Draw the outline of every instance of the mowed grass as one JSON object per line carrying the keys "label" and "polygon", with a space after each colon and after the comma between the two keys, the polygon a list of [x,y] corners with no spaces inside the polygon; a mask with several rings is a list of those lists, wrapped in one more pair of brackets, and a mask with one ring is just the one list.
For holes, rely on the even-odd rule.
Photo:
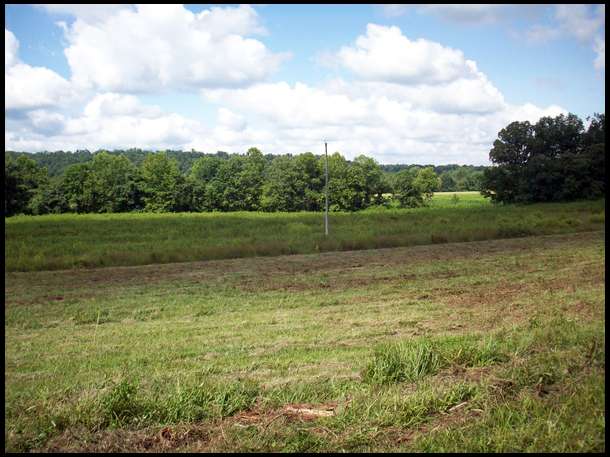
{"label": "mowed grass", "polygon": [[605,224],[605,200],[569,203],[495,206],[476,193],[457,193],[459,201],[453,203],[452,193],[435,196],[431,207],[412,209],[371,209],[354,213],[330,213],[330,237],[324,237],[324,213],[258,213],[238,212],[234,213],[124,214],[21,216],[5,218],[5,271],[34,271],[153,264],[204,260],[365,249],[493,239],[600,230]]}
{"label": "mowed grass", "polygon": [[264,451],[584,452],[605,450],[605,268],[604,230],[580,233],[387,249],[127,267],[39,272],[5,272],[5,451]]}

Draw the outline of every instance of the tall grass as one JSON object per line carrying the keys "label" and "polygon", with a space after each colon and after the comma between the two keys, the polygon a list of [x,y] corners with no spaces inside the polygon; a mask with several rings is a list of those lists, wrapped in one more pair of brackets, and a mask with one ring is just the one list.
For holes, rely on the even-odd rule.
{"label": "tall grass", "polygon": [[463,365],[468,367],[488,365],[508,360],[508,356],[498,340],[490,338],[480,341],[474,336],[459,337],[425,338],[385,344],[377,348],[374,357],[364,371],[363,379],[372,384],[384,384],[407,381],[415,381],[429,374],[434,374],[440,369],[455,364]]}
{"label": "tall grass", "polygon": [[5,271],[28,271],[135,265],[274,255],[314,253],[324,251],[353,250],[479,240],[595,230],[604,229],[604,201],[551,204],[493,206],[489,204],[474,206],[447,205],[412,209],[373,209],[355,213],[331,213],[330,218],[330,235],[324,236],[323,213],[250,213],[246,212],[224,213],[114,214],[19,216],[5,219]]}

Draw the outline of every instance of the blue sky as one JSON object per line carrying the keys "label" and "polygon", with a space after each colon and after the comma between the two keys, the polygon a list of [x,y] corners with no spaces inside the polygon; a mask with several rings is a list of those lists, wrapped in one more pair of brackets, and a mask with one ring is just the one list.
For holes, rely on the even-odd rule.
{"label": "blue sky", "polygon": [[605,7],[601,5],[255,5],[132,6],[110,5],[5,5],[5,148],[28,151],[142,147],[244,152],[251,145],[271,153],[320,152],[320,138],[330,139],[332,147],[351,159],[361,153],[374,157],[381,163],[455,163],[488,164],[488,152],[499,130],[513,120],[537,120],[540,116],[571,112],[584,117],[605,110]]}

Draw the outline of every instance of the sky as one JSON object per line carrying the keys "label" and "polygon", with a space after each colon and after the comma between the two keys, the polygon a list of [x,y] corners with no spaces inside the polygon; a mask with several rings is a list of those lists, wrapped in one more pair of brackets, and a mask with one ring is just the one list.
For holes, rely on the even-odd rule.
{"label": "sky", "polygon": [[601,4],[555,5],[364,5],[127,5],[5,5],[5,150],[30,151],[121,149],[129,148],[243,152],[254,146],[269,154],[323,153],[325,140],[331,152],[338,151],[350,160],[363,153],[381,163],[489,165],[489,151],[500,130],[514,120],[535,122],[541,117],[573,112],[587,124],[586,117],[605,111],[605,6]]}

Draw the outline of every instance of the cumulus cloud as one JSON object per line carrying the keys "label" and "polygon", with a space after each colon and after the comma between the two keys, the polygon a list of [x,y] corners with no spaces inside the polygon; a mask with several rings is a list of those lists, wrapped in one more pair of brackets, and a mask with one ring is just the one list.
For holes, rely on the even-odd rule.
{"label": "cumulus cloud", "polygon": [[73,99],[74,93],[69,82],[56,73],[44,67],[34,67],[21,62],[17,55],[19,44],[13,33],[5,28],[5,110],[25,110],[43,107],[55,106]]}
{"label": "cumulus cloud", "polygon": [[[7,106],[12,96],[23,102],[26,92],[33,99],[47,93],[56,97],[34,103],[20,119],[7,119],[5,131],[6,148],[18,150],[64,150],[137,147],[154,149],[169,148],[190,150],[244,152],[253,145],[268,153],[323,152],[323,139],[330,140],[330,151],[339,151],[350,159],[364,152],[383,163],[488,163],[489,149],[499,130],[514,120],[535,120],[544,115],[555,115],[566,111],[559,106],[539,107],[529,104],[515,106],[506,102],[502,94],[463,52],[426,40],[409,40],[398,28],[369,25],[364,35],[334,54],[335,61],[352,72],[354,80],[338,78],[321,84],[252,81],[244,87],[219,87],[209,84],[199,90],[204,103],[217,109],[215,123],[205,123],[143,103],[136,95],[122,92],[130,88],[161,87],[160,74],[164,74],[168,85],[185,83],[189,73],[154,73],[149,87],[142,74],[123,75],[120,60],[105,75],[84,74],[83,78],[103,78],[88,80],[93,88],[118,85],[123,90],[105,89],[98,93],[90,92],[78,112],[61,112],[57,95],[69,83],[57,75],[57,89],[44,89],[54,78],[46,73],[25,89],[6,95]],[[99,39],[102,62],[120,52],[103,40],[113,40],[106,33],[113,21],[132,21],[134,15],[150,15],[150,27],[164,36],[163,28],[190,21],[186,31],[176,32],[179,37],[188,37],[195,28],[196,16],[179,8],[171,8],[160,14],[140,8],[114,14],[94,25],[78,18],[69,30],[70,34],[83,32]],[[247,8],[241,7],[232,24],[215,35],[244,38],[232,32],[255,31],[258,26]],[[7,32],[6,61],[13,62],[6,72],[24,65],[15,57],[18,44]],[[217,23],[213,17],[220,9],[209,9],[202,20]],[[21,76],[33,69],[51,71],[27,65]],[[140,32],[150,40],[150,29]],[[114,79],[124,84],[105,83]],[[185,52],[182,43],[176,52]],[[162,46],[164,38],[153,46]]]}
{"label": "cumulus cloud", "polygon": [[34,132],[42,134],[46,136],[52,136],[60,134],[64,130],[65,118],[62,114],[54,112],[50,112],[43,109],[37,109],[27,113],[31,126]]}
{"label": "cumulus cloud", "polygon": [[352,99],[343,94],[335,94],[297,82],[292,86],[286,82],[258,84],[249,88],[234,90],[209,90],[203,91],[204,97],[211,101],[226,103],[257,114],[276,124],[283,126],[324,124],[343,125],[366,119],[368,107],[364,100]]}
{"label": "cumulus cloud", "polygon": [[[322,139],[332,140],[331,149],[341,151],[350,159],[361,153],[372,155],[383,163],[396,162],[443,163],[453,162],[487,164],[489,149],[499,130],[514,120],[530,120],[534,122],[544,115],[556,115],[566,111],[558,106],[540,108],[530,104],[515,106],[502,102],[491,110],[484,112],[438,109],[438,103],[417,100],[418,91],[410,92],[403,86],[389,83],[351,82],[335,80],[323,87],[312,87],[306,84],[266,83],[235,91],[222,90],[202,91],[206,102],[222,102],[249,120],[249,128],[239,132],[216,130],[214,140],[232,147],[228,150],[245,150],[248,144],[255,144],[267,152],[277,153],[286,152],[319,151]],[[195,142],[192,147],[198,148],[202,145]]]}
{"label": "cumulus cloud", "polygon": [[13,65],[17,62],[17,55],[19,43],[13,33],[5,28],[5,69]]}
{"label": "cumulus cloud", "polygon": [[477,67],[476,63],[465,58],[462,52],[427,40],[410,40],[396,27],[387,27],[369,24],[365,35],[359,36],[353,45],[343,47],[335,55],[335,61],[354,72],[355,80],[334,79],[318,87],[298,82],[294,84],[284,82],[256,84],[239,90],[209,89],[201,91],[205,102],[222,104],[247,119],[249,127],[238,132],[218,129],[213,132],[213,138],[238,150],[245,148],[247,144],[255,144],[267,152],[284,152],[319,151],[322,139],[330,139],[332,150],[339,150],[351,159],[362,152],[374,156],[383,163],[398,162],[423,163],[488,163],[488,152],[499,130],[514,120],[535,122],[542,116],[554,116],[567,111],[556,105],[541,108],[532,104],[512,105],[506,102],[502,94]]}
{"label": "cumulus cloud", "polygon": [[177,114],[163,112],[159,107],[143,104],[134,96],[111,93],[97,94],[88,102],[80,113],[65,115],[52,110],[39,109],[29,112],[25,120],[17,124],[12,120],[12,125],[5,130],[6,148],[32,151],[41,150],[64,150],[137,147],[150,149],[183,147],[197,137],[204,136],[205,129],[200,123]]}
{"label": "cumulus cloud", "polygon": [[226,108],[222,107],[218,110],[217,118],[218,124],[220,127],[235,131],[243,131],[247,127],[247,123],[246,119],[242,116],[237,114]]}
{"label": "cumulus cloud", "polygon": [[448,82],[463,77],[476,77],[477,70],[475,62],[465,59],[462,51],[443,46],[438,43],[423,39],[411,40],[404,36],[398,27],[389,27],[373,24],[367,24],[366,34],[358,37],[354,45],[342,47],[337,54],[338,61],[362,79],[388,81],[403,83],[426,83]]}
{"label": "cumulus cloud", "polygon": [[79,15],[66,34],[69,45],[64,51],[72,73],[72,79],[78,86],[106,91],[141,92],[175,88],[244,86],[264,79],[273,72],[287,55],[273,53],[261,42],[246,36],[263,32],[254,9],[246,5],[233,8],[214,8],[195,14],[180,5],[139,5],[134,9],[124,9],[96,21],[82,19]]}
{"label": "cumulus cloud", "polygon": [[411,40],[402,34],[399,28],[368,24],[366,35],[358,36],[354,45],[342,47],[336,56],[336,60],[355,74],[359,81],[352,85],[353,90],[358,90],[400,101],[410,106],[442,112],[464,113],[475,112],[481,113],[494,111],[504,108],[503,96],[477,67],[476,62],[465,58],[462,52],[425,39]]}
{"label": "cumulus cloud", "polygon": [[84,114],[91,118],[98,118],[118,116],[136,116],[146,118],[153,118],[158,117],[161,113],[161,109],[157,106],[147,106],[142,104],[135,96],[112,93],[97,94],[84,108]]}

